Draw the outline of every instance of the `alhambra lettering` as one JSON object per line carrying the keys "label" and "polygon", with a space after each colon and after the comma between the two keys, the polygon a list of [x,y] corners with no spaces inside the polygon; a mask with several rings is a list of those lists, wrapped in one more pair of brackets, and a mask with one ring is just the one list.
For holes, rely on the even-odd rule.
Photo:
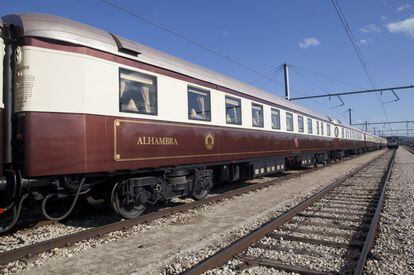
{"label": "alhambra lettering", "polygon": [[173,137],[138,137],[137,144],[138,145],[178,145],[177,139]]}

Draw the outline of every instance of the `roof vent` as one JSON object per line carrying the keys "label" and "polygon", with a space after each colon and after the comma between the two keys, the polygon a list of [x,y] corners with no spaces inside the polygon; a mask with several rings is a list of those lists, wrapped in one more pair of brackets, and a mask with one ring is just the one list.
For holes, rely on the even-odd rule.
{"label": "roof vent", "polygon": [[126,47],[117,36],[111,33],[110,34],[113,38],[115,41],[117,45],[118,49],[119,52],[122,53],[130,55],[137,57],[141,53],[137,51],[136,50],[129,47]]}

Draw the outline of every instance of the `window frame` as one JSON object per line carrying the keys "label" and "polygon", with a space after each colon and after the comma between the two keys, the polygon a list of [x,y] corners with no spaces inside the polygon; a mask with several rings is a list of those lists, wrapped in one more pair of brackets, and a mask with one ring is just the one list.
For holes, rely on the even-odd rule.
{"label": "window frame", "polygon": [[331,133],[332,135],[331,130],[331,125],[327,123],[326,126],[327,129],[325,130],[327,130],[326,133],[327,136],[330,137],[332,136]]}
{"label": "window frame", "polygon": [[[252,123],[252,127],[260,128],[264,128],[264,106],[260,104],[252,102],[251,107],[251,113]],[[260,107],[261,107],[261,118],[262,122],[261,125],[254,125],[253,122],[253,108],[254,110],[253,106]]]}
{"label": "window frame", "polygon": [[[121,67],[119,67],[118,70],[118,111],[121,113],[126,113],[144,115],[158,116],[158,78],[157,76],[136,71]],[[155,107],[155,111],[154,113],[138,112],[127,110],[122,110],[121,96],[120,93],[121,81],[121,77],[122,71],[131,72],[139,75],[143,75],[145,77],[152,78],[155,84],[154,83],[155,89],[155,102],[156,100]]]}
{"label": "window frame", "polygon": [[300,133],[304,133],[304,117],[300,115],[297,116],[298,124],[298,132]]}
{"label": "window frame", "polygon": [[[211,94],[210,90],[205,89],[190,85],[187,85],[187,107],[188,119],[191,120],[200,121],[204,121],[211,122],[212,118],[211,103]],[[190,89],[192,89],[197,92],[203,93],[207,93],[208,94],[209,102],[209,113],[210,111],[209,119],[191,118],[190,110],[189,109],[189,99]]]}
{"label": "window frame", "polygon": [[[294,120],[293,113],[289,112],[287,112],[285,113],[286,123],[286,131],[293,132],[294,132]],[[292,116],[291,117],[291,123],[292,121],[291,129],[288,129],[288,115]]]}
{"label": "window frame", "polygon": [[307,118],[307,133],[309,134],[313,134],[313,122],[312,118]]}
{"label": "window frame", "polygon": [[[224,104],[225,112],[225,118],[226,124],[237,125],[242,125],[243,118],[242,109],[242,102],[241,98],[233,97],[234,96],[225,95],[225,100]],[[240,104],[240,123],[236,123],[230,122],[227,121],[227,112],[226,101],[227,99],[232,100],[238,101]]]}
{"label": "window frame", "polygon": [[[281,130],[281,114],[280,109],[272,108],[271,109],[271,125],[272,129],[277,130]],[[273,127],[273,113],[275,110],[278,114],[278,126],[280,127],[276,128],[278,127]]]}

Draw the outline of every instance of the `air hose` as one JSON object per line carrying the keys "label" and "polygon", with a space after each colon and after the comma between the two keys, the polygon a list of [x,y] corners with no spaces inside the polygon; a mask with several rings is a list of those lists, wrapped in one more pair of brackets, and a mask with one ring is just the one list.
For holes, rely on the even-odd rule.
{"label": "air hose", "polygon": [[19,204],[18,205],[14,205],[13,210],[13,219],[11,223],[6,227],[0,227],[0,234],[4,233],[8,231],[12,228],[14,227],[18,220],[20,215],[23,203],[29,195],[30,194],[25,194],[20,200]]}
{"label": "air hose", "polygon": [[46,208],[47,201],[52,197],[56,195],[57,194],[50,194],[43,199],[42,204],[42,212],[45,217],[53,221],[59,221],[65,219],[71,213],[75,206],[85,181],[85,178],[83,178],[79,185],[79,186],[74,199],[68,211],[63,215],[59,217],[52,217],[47,213]]}

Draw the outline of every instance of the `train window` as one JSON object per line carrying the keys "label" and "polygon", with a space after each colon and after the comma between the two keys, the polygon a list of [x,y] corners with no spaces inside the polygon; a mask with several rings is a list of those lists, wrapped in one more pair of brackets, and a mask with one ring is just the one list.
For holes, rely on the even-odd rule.
{"label": "train window", "polygon": [[344,128],[341,128],[341,137],[344,138]]}
{"label": "train window", "polygon": [[324,133],[324,126],[323,122],[320,123],[321,127],[321,134],[323,137]]}
{"label": "train window", "polygon": [[280,121],[280,111],[277,109],[272,108],[271,111],[271,115],[272,129],[279,129],[281,128]]}
{"label": "train window", "polygon": [[312,119],[308,118],[307,119],[307,124],[308,134],[313,134],[313,130]]}
{"label": "train window", "polygon": [[327,136],[331,136],[331,125],[329,124],[327,124]]}
{"label": "train window", "polygon": [[293,114],[287,112],[286,115],[286,130],[288,131],[292,131],[294,130],[293,119]]}
{"label": "train window", "polygon": [[320,134],[319,121],[316,121],[316,134],[319,135]]}
{"label": "train window", "polygon": [[264,126],[263,113],[263,106],[258,104],[252,103],[252,126],[257,127],[262,127]]}
{"label": "train window", "polygon": [[210,95],[210,91],[188,86],[188,118],[194,120],[198,120],[211,121],[211,114]]}
{"label": "train window", "polygon": [[128,112],[135,113],[157,115],[157,78],[153,76],[121,68],[119,69],[120,101],[120,112]]}
{"label": "train window", "polygon": [[300,132],[304,132],[304,121],[302,116],[298,116],[298,131]]}
{"label": "train window", "polygon": [[226,123],[229,124],[235,124],[240,125],[242,124],[241,105],[241,100],[237,98],[227,96],[225,97],[226,119]]}

